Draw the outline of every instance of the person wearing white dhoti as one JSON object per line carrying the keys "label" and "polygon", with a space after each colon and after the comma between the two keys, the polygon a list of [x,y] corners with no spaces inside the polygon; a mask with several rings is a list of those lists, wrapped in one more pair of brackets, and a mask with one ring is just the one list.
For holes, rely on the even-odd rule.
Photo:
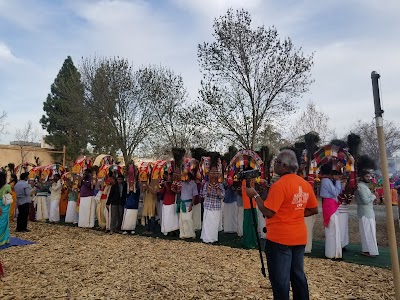
{"label": "person wearing white dhoti", "polygon": [[313,233],[314,224],[315,224],[316,215],[310,215],[312,216],[305,217],[304,220],[306,225],[307,233],[307,243],[305,247],[305,253],[311,253],[312,251]]}
{"label": "person wearing white dhoti", "polygon": [[72,177],[71,177],[69,181],[67,181],[67,185],[69,190],[70,190],[68,197],[68,201],[65,220],[65,223],[71,223],[76,224],[78,223],[78,219],[77,204],[79,197],[79,187],[78,189],[79,181],[77,175],[76,175]]}
{"label": "person wearing white dhoti", "polygon": [[163,196],[162,207],[162,213],[163,217],[161,220],[161,232],[165,235],[171,235],[175,236],[178,229],[179,231],[179,217],[177,213],[176,204],[176,192],[172,190],[172,173],[169,173],[166,181],[164,181],[160,192]]}
{"label": "person wearing white dhoti", "polygon": [[237,233],[238,227],[238,213],[237,198],[237,194],[233,186],[231,185],[226,187],[224,201],[223,199],[224,204],[223,209],[223,228],[225,233]]}
{"label": "person wearing white dhoti", "polygon": [[70,223],[77,224],[78,222],[77,202],[78,200],[78,191],[73,189],[73,190],[70,191],[68,198],[67,210],[66,212],[65,223]]}
{"label": "person wearing white dhoti", "polygon": [[342,259],[342,250],[340,233],[338,208],[340,204],[338,198],[338,197],[342,190],[342,185],[339,174],[335,171],[332,171],[332,167],[331,164],[326,164],[321,167],[321,175],[324,176],[321,181],[320,195],[323,201],[322,206],[325,231],[325,255],[327,258]]}
{"label": "person wearing white dhoti", "polygon": [[348,226],[349,212],[348,205],[344,203],[342,203],[339,207],[338,211],[339,215],[339,224],[341,240],[341,245],[342,249],[346,247],[349,243],[349,235]]}
{"label": "person wearing white dhoti", "polygon": [[136,229],[138,213],[139,200],[140,196],[140,183],[136,180],[135,186],[130,184],[128,194],[126,200],[124,211],[122,224],[121,229],[124,235],[128,233],[134,234]]}
{"label": "person wearing white dhoti", "polygon": [[179,223],[180,237],[181,239],[188,238],[195,238],[196,236],[193,221],[193,213],[192,209],[195,198],[198,194],[197,184],[193,180],[192,181],[193,177],[192,173],[188,173],[187,181],[182,181],[181,186],[181,191],[179,196],[178,194],[177,209],[179,212]]}
{"label": "person wearing white dhoti", "polygon": [[204,198],[204,207],[203,224],[201,234],[201,238],[204,243],[213,243],[218,241],[218,233],[220,225],[221,219],[221,213],[222,201],[225,196],[225,190],[222,184],[218,182],[219,174],[216,167],[212,167],[209,173],[209,182],[205,183],[202,194]]}
{"label": "person wearing white dhoti", "polygon": [[40,221],[45,222],[48,218],[48,213],[47,200],[49,192],[49,185],[46,181],[42,180],[42,181],[35,184],[36,190],[37,188],[37,193],[35,199],[36,217],[36,221]]}
{"label": "person wearing white dhoti", "polygon": [[54,178],[54,182],[51,184],[50,189],[50,194],[51,192],[50,199],[50,207],[49,222],[59,222],[60,220],[59,205],[61,197],[61,191],[62,187],[61,180],[60,176],[57,174],[55,174],[53,180]]}
{"label": "person wearing white dhoti", "polygon": [[202,211],[201,202],[202,194],[201,196],[202,183],[197,180],[195,180],[195,176],[191,173],[193,176],[190,175],[193,181],[195,181],[197,187],[198,193],[199,194],[195,196],[192,207],[192,212],[193,226],[195,231],[201,230],[202,226]]}
{"label": "person wearing white dhoti", "polygon": [[379,255],[376,236],[376,227],[375,216],[373,208],[373,203],[376,197],[369,189],[368,184],[371,179],[371,175],[369,171],[365,170],[360,170],[360,180],[358,184],[357,189],[355,193],[355,197],[357,205],[357,213],[359,220],[359,227],[361,239],[362,249],[362,255],[374,257]]}
{"label": "person wearing white dhoti", "polygon": [[78,223],[78,227],[89,228],[94,227],[95,217],[95,213],[94,186],[90,174],[90,170],[86,169],[83,177],[80,182],[80,193],[79,210]]}

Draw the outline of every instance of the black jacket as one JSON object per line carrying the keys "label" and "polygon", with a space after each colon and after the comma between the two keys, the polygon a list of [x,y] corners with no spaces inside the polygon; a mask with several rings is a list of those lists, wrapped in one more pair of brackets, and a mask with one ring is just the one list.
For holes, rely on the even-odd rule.
{"label": "black jacket", "polygon": [[115,184],[111,186],[110,192],[107,200],[106,205],[119,205],[120,198],[119,195],[119,188],[118,184]]}
{"label": "black jacket", "polygon": [[122,196],[120,193],[119,189],[119,185],[117,184],[118,189],[119,205],[124,206],[125,206],[126,203],[127,193],[128,195],[127,190],[127,183],[124,181],[122,184]]}

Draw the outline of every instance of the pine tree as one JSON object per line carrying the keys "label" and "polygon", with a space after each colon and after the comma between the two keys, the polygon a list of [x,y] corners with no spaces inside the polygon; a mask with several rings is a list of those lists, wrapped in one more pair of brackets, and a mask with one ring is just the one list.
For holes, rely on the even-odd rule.
{"label": "pine tree", "polygon": [[88,138],[87,137],[85,123],[89,116],[85,115],[84,106],[84,89],[81,80],[81,76],[74,64],[71,57],[69,55],[65,60],[60,70],[51,87],[51,91],[48,95],[46,100],[43,105],[43,109],[45,113],[40,120],[42,127],[47,130],[48,134],[45,139],[46,143],[52,145],[55,149],[60,150],[66,145],[66,160],[73,163],[77,156],[85,150]]}

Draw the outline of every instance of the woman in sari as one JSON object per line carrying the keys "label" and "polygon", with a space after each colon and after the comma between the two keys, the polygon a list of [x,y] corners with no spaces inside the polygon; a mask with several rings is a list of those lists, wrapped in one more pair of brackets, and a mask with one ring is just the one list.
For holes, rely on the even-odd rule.
{"label": "woman in sari", "polygon": [[18,180],[16,174],[11,174],[11,180],[9,183],[10,186],[12,191],[11,192],[12,197],[13,201],[10,207],[9,214],[10,221],[14,221],[15,217],[15,213],[17,206],[16,192],[14,191],[14,187]]}
{"label": "woman in sari", "polygon": [[5,245],[3,244],[8,244],[10,240],[9,219],[9,212],[11,203],[7,204],[3,204],[3,199],[6,194],[9,194],[10,198],[11,196],[11,189],[10,185],[6,184],[6,174],[2,172],[0,172],[0,246]]}

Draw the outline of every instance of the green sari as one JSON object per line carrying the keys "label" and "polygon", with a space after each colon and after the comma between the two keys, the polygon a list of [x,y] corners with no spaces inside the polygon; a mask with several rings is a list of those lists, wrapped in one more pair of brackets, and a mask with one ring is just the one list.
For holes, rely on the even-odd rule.
{"label": "green sari", "polygon": [[[247,249],[253,249],[257,248],[257,239],[254,227],[252,213],[251,209],[244,209],[243,224],[243,246]],[[258,229],[258,224],[257,211],[256,209],[253,209],[255,214],[257,227]]]}
{"label": "green sari", "polygon": [[0,217],[0,246],[10,243],[9,217],[9,213],[11,204],[5,205],[3,205],[3,201],[2,200],[4,195],[8,193],[11,193],[11,189],[10,185],[6,184],[0,190],[0,207],[2,211],[2,213]]}

